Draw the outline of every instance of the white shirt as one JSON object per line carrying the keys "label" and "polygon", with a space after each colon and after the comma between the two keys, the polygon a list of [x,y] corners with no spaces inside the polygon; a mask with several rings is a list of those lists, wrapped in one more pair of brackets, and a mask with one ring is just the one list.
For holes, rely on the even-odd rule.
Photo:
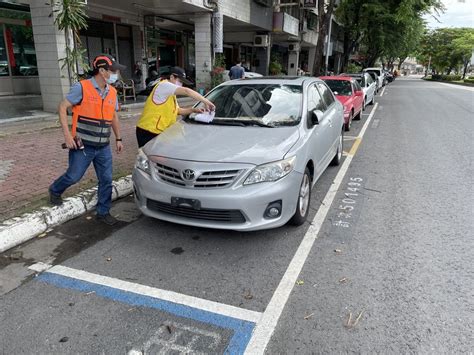
{"label": "white shirt", "polygon": [[168,81],[165,81],[160,83],[154,93],[153,98],[153,102],[156,104],[162,104],[171,96],[175,94],[175,92],[180,86],[174,84]]}

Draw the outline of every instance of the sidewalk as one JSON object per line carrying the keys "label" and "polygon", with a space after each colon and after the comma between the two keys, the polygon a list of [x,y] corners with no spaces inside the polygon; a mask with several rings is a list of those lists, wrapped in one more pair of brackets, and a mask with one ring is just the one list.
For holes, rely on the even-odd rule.
{"label": "sidewalk", "polygon": [[[57,115],[53,115],[40,121],[20,121],[14,124],[0,124],[0,223],[8,219],[47,205],[48,187],[54,180],[66,171],[68,155],[67,150],[60,149],[63,142],[63,136],[57,121]],[[133,168],[137,151],[137,145],[135,135],[136,122],[143,109],[137,105],[132,105],[130,111],[119,112],[124,147],[124,151],[118,155],[113,151],[114,164],[113,171],[114,179],[130,174]],[[92,165],[78,184],[66,191],[65,198],[98,184]],[[188,99],[179,99],[180,106],[187,106],[193,103]]]}

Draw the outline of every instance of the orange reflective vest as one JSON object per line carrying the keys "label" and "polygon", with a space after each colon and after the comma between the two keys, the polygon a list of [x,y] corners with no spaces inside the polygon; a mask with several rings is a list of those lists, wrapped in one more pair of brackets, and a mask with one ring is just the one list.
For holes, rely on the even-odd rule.
{"label": "orange reflective vest", "polygon": [[117,97],[117,90],[110,85],[108,95],[104,99],[100,96],[96,89],[90,80],[84,80],[80,82],[82,89],[82,101],[73,107],[72,135],[80,137],[84,144],[100,147],[110,144],[111,124],[115,113]]}

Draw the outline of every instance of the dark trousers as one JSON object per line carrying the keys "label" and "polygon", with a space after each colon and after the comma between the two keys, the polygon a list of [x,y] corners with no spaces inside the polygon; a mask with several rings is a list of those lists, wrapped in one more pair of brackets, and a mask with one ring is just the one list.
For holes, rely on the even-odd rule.
{"label": "dark trousers", "polygon": [[138,127],[136,127],[136,136],[139,148],[143,147],[144,145],[157,136],[159,135],[154,133],[153,133]]}
{"label": "dark trousers", "polygon": [[65,174],[58,178],[49,188],[50,192],[57,196],[62,195],[65,190],[79,181],[83,176],[92,162],[99,182],[98,187],[98,199],[96,211],[98,215],[103,215],[108,214],[111,206],[112,188],[112,153],[109,145],[102,147],[96,147],[85,145],[83,150],[69,150],[69,166]]}

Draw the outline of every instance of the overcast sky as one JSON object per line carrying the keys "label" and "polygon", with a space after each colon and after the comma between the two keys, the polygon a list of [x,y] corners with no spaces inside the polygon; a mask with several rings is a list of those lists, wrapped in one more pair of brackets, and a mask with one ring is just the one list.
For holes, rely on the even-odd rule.
{"label": "overcast sky", "polygon": [[445,6],[446,11],[438,17],[440,23],[435,20],[432,16],[425,16],[429,28],[450,27],[474,27],[474,0],[442,0]]}

